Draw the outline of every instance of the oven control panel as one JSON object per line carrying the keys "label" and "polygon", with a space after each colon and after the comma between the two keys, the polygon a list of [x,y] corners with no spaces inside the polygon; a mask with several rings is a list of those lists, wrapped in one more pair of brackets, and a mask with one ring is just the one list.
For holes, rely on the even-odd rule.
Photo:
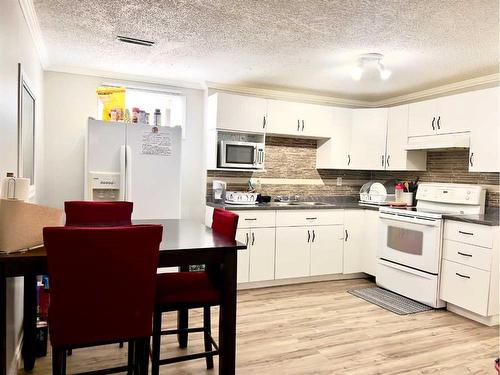
{"label": "oven control panel", "polygon": [[420,183],[416,195],[417,200],[454,204],[475,205],[480,205],[485,200],[485,189],[479,185],[465,185],[457,184],[435,183]]}

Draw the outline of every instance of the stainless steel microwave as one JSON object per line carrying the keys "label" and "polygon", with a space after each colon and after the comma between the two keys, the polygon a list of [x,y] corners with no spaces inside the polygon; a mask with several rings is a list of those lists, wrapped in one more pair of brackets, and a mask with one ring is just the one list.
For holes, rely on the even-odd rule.
{"label": "stainless steel microwave", "polygon": [[243,142],[233,141],[226,141],[220,140],[218,147],[218,167],[223,168],[234,168],[257,169],[263,169],[264,165],[264,144],[262,143]]}

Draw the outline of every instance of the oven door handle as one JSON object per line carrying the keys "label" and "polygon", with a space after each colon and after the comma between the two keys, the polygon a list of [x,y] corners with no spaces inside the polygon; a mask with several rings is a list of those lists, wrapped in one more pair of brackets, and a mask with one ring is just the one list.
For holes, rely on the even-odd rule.
{"label": "oven door handle", "polygon": [[381,220],[387,220],[397,222],[404,222],[417,224],[429,226],[437,226],[439,225],[439,221],[435,219],[425,219],[413,217],[410,217],[402,215],[385,213],[379,212],[379,216]]}

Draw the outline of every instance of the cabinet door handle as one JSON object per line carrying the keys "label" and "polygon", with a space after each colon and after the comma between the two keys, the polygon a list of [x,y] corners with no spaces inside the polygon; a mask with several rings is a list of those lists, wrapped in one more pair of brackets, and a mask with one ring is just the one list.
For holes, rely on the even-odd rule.
{"label": "cabinet door handle", "polygon": [[316,241],[315,240],[315,232],[316,231],[312,230],[312,242]]}
{"label": "cabinet door handle", "polygon": [[255,235],[252,231],[252,241],[251,245],[253,246],[255,242]]}
{"label": "cabinet door handle", "polygon": [[307,241],[309,244],[310,240],[311,235],[309,230],[307,232],[308,234]]}
{"label": "cabinet door handle", "polygon": [[297,131],[300,131],[300,121],[298,118],[297,123]]}
{"label": "cabinet door handle", "polygon": [[463,275],[459,273],[456,273],[456,275],[463,278],[470,279],[470,276]]}
{"label": "cabinet door handle", "polygon": [[347,165],[349,166],[351,161],[351,158],[349,154],[347,155],[348,157],[348,161]]}
{"label": "cabinet door handle", "polygon": [[390,167],[390,155],[387,156],[386,165],[388,167]]}
{"label": "cabinet door handle", "polygon": [[435,124],[434,126],[435,121],[435,117],[434,116],[431,124],[433,130],[435,130]]}
{"label": "cabinet door handle", "polygon": [[345,229],[345,236],[344,240],[347,242],[349,236],[348,233],[347,229]]}
{"label": "cabinet door handle", "polygon": [[317,220],[317,217],[306,217],[306,220]]}
{"label": "cabinet door handle", "polygon": [[256,218],[245,218],[245,221],[255,221],[258,219]]}
{"label": "cabinet door handle", "polygon": [[263,124],[262,128],[265,129],[266,125],[266,117],[264,114],[263,119]]}
{"label": "cabinet door handle", "polygon": [[473,157],[474,153],[472,152],[471,152],[469,160],[470,162],[470,166],[473,167]]}
{"label": "cabinet door handle", "polygon": [[246,245],[248,248],[249,240],[249,235],[247,231],[246,236]]}
{"label": "cabinet door handle", "polygon": [[302,131],[304,131],[304,128],[305,124],[304,120],[302,120]]}
{"label": "cabinet door handle", "polygon": [[473,233],[469,232],[460,231],[460,230],[458,231],[460,234],[473,236]]}
{"label": "cabinet door handle", "polygon": [[385,158],[383,154],[381,160],[381,165],[384,166],[384,160]]}
{"label": "cabinet door handle", "polygon": [[472,254],[464,253],[463,253],[459,251],[457,253],[460,255],[467,257],[472,257]]}
{"label": "cabinet door handle", "polygon": [[439,131],[440,127],[440,116],[438,116],[437,123],[437,128]]}

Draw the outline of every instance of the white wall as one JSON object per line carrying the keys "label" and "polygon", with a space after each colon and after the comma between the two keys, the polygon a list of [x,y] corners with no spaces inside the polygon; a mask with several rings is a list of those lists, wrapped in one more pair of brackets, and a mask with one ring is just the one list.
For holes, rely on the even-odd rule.
{"label": "white wall", "polygon": [[[46,174],[42,195],[42,199],[45,204],[56,207],[62,207],[64,201],[83,199],[84,171],[84,144],[88,116],[97,117],[98,100],[96,94],[96,88],[104,82],[117,81],[124,84],[137,85],[154,88],[168,89],[170,87],[143,83],[122,81],[118,75],[114,79],[55,72],[45,72],[45,156]],[[170,88],[186,95],[187,110],[186,119],[186,138],[182,141],[181,214],[183,218],[194,218],[202,220],[204,214],[206,174],[205,170],[203,121],[204,117],[204,102],[205,92],[201,90],[172,87]]]}
{"label": "white wall", "polygon": [[[31,84],[36,97],[36,115],[35,154],[36,164],[35,169],[37,185],[43,185],[43,113],[43,71],[32,39],[18,1],[14,0],[0,0],[0,9],[1,18],[0,25],[0,162],[0,178],[4,177],[7,171],[17,172],[17,127],[18,63],[22,64],[23,69]],[[7,287],[7,366],[11,375],[17,373],[15,368],[16,364],[15,352],[18,347],[18,340],[22,325],[22,305],[23,279],[17,278],[8,280]],[[36,202],[40,196],[35,196]]]}

